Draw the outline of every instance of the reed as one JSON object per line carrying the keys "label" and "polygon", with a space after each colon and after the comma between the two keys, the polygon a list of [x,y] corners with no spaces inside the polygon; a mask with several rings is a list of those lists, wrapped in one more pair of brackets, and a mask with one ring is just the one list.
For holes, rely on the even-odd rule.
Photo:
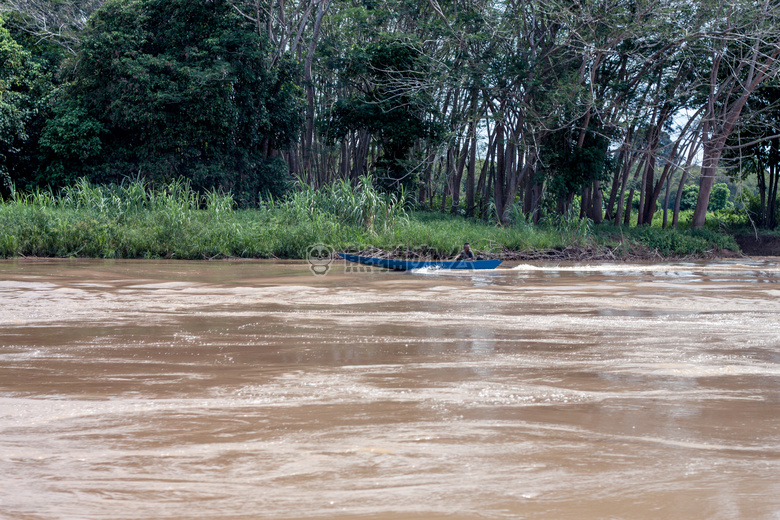
{"label": "reed", "polygon": [[338,180],[319,189],[305,183],[299,183],[292,194],[274,206],[296,220],[301,221],[323,218],[332,218],[346,225],[358,226],[372,233],[385,232],[407,218],[406,206],[407,202],[405,194],[398,195],[380,192],[376,189],[370,176],[362,176],[354,187],[348,180]]}

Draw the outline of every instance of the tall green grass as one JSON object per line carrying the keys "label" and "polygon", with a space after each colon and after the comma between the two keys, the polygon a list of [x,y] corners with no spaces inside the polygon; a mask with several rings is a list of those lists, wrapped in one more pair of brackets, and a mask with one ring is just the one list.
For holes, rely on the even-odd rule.
{"label": "tall green grass", "polygon": [[499,255],[514,251],[560,250],[571,247],[630,251],[645,247],[665,255],[701,255],[716,248],[736,248],[736,244],[717,233],[695,235],[652,228],[608,229],[570,215],[545,217],[538,226],[526,221],[520,212],[514,212],[513,224],[505,227],[449,215],[411,211],[405,195],[395,196],[378,191],[368,176],[353,185],[343,180],[317,190],[304,184],[283,199],[269,200],[256,209],[238,209],[231,196],[217,191],[200,194],[186,181],[178,180],[162,186],[152,186],[137,178],[118,185],[96,186],[83,179],[57,193],[40,190],[15,194],[10,200],[0,201],[0,257],[32,256],[118,258],[169,258],[192,259],[235,257],[272,258],[305,258],[311,245],[322,242],[342,251],[374,249],[411,251],[433,258],[452,257],[468,240],[479,253]]}
{"label": "tall green grass", "polygon": [[381,192],[374,187],[372,177],[363,175],[354,187],[348,180],[338,180],[318,190],[306,183],[299,183],[293,193],[277,204],[271,202],[270,206],[284,212],[288,217],[301,221],[323,218],[333,219],[345,225],[359,227],[371,232],[385,232],[407,219],[407,201],[404,192],[399,196]]}

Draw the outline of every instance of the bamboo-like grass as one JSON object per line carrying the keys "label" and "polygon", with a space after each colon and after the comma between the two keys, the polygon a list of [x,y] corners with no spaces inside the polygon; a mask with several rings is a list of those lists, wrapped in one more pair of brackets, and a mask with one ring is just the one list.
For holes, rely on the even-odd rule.
{"label": "bamboo-like grass", "polygon": [[233,257],[256,258],[304,258],[313,244],[324,243],[336,250],[362,250],[409,251],[433,258],[446,258],[455,255],[467,240],[475,250],[487,255],[580,248],[610,251],[618,256],[644,248],[666,256],[702,255],[717,249],[739,250],[731,236],[711,231],[687,231],[599,226],[573,216],[548,216],[537,225],[527,222],[519,212],[513,213],[513,225],[504,226],[444,214],[412,211],[404,194],[397,196],[378,191],[367,176],[354,185],[342,180],[318,189],[301,183],[284,199],[268,200],[255,209],[239,209],[230,195],[214,190],[201,195],[182,179],[155,188],[142,180],[129,180],[119,185],[98,186],[83,179],[57,193],[42,190],[15,194],[10,200],[0,201],[0,257],[38,256],[51,257],[211,259]]}

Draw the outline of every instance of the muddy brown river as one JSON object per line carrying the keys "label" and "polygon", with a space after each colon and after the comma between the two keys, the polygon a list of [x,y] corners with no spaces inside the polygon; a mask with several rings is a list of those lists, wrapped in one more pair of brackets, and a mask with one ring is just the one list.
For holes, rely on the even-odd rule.
{"label": "muddy brown river", "polygon": [[0,261],[0,518],[13,520],[86,519],[309,519],[313,518],[432,519],[780,519],[780,265],[773,259],[742,259],[722,262],[651,265],[510,265],[491,272],[422,271],[410,273],[354,270],[336,262],[325,275],[315,275],[307,263],[33,260]]}

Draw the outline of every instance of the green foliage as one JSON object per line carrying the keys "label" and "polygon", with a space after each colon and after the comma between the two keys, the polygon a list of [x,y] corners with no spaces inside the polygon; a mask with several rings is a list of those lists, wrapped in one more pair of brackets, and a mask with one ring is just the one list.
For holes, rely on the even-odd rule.
{"label": "green foliage", "polygon": [[727,184],[723,183],[718,183],[714,185],[710,194],[708,209],[710,211],[719,211],[727,208],[730,203],[729,199],[730,197],[730,192]]}
{"label": "green foliage", "polygon": [[348,180],[335,181],[319,190],[302,182],[292,194],[288,195],[278,207],[288,213],[291,219],[301,222],[326,218],[330,218],[346,225],[358,226],[370,232],[386,231],[406,218],[406,197],[403,191],[398,195],[379,191],[375,188],[371,177],[363,176],[354,188]]}
{"label": "green foliage", "polygon": [[[634,212],[640,209],[640,204],[641,196],[639,192],[638,191],[634,191],[632,196],[632,200],[630,202],[631,208]],[[626,195],[626,201],[628,200],[628,196],[630,192]]]}
{"label": "green foliage", "polygon": [[33,65],[30,54],[14,41],[0,18],[0,73],[0,141],[6,150],[15,139],[26,137],[25,123],[30,116],[29,101],[26,94],[30,92],[32,79],[27,68]]}
{"label": "green foliage", "polygon": [[681,211],[693,210],[696,206],[698,198],[699,192],[699,188],[697,185],[689,184],[683,187],[683,191],[681,196],[680,207]]}
{"label": "green foliage", "polygon": [[433,101],[423,94],[418,85],[426,80],[424,73],[424,53],[419,46],[409,41],[391,37],[387,37],[368,44],[363,48],[354,48],[341,64],[341,74],[344,81],[352,84],[355,88],[353,95],[338,100],[321,121],[321,125],[330,140],[342,139],[350,132],[364,128],[375,136],[381,147],[381,155],[376,166],[378,181],[383,188],[398,192],[402,189],[413,189],[417,179],[409,173],[408,155],[417,139],[434,139],[442,130],[431,120],[436,110]]}
{"label": "green foliage", "polygon": [[256,203],[259,191],[280,195],[284,190],[286,172],[270,153],[286,146],[296,137],[300,121],[300,90],[293,80],[297,69],[287,61],[271,69],[264,40],[227,1],[193,2],[182,0],[111,0],[93,16],[83,35],[72,79],[55,106],[55,117],[47,124],[41,144],[46,155],[47,172],[54,185],[63,185],[84,174],[97,182],[119,182],[123,177],[139,175],[158,183],[184,176],[199,190],[222,189],[236,195],[243,204]]}
{"label": "green foliage", "polygon": [[576,131],[567,129],[552,134],[545,143],[542,152],[544,164],[549,164],[549,168],[546,172],[549,182],[550,192],[559,200],[566,200],[573,194],[579,193],[594,181],[602,182],[607,179],[610,167],[608,152],[609,141],[603,136],[588,132],[584,143],[582,147],[578,147],[575,139]]}
{"label": "green foliage", "polygon": [[54,107],[54,119],[48,122],[40,141],[41,147],[53,158],[50,162],[44,178],[39,184],[51,186],[63,186],[75,181],[79,175],[86,173],[85,166],[80,168],[75,165],[87,165],[100,161],[103,156],[103,146],[102,137],[105,133],[105,126],[95,118],[89,115],[86,108],[71,100],[63,100]]}
{"label": "green foliage", "polygon": [[571,207],[568,212],[563,215],[559,213],[551,213],[542,218],[540,222],[541,226],[546,226],[556,231],[567,245],[584,246],[592,234],[593,228],[593,222],[589,219],[579,217],[579,210]]}
{"label": "green foliage", "polygon": [[743,208],[739,210],[732,208],[728,208],[726,212],[721,212],[721,219],[727,221],[726,223],[732,227],[748,226],[752,228],[754,226],[769,228],[772,222],[780,222],[780,198],[778,198],[773,206],[774,210],[774,215],[767,215],[769,205],[766,200],[763,206],[759,194],[753,193],[747,190],[742,190],[739,195]]}
{"label": "green foliage", "polygon": [[[729,200],[730,196],[730,191],[727,184],[723,183],[718,183],[713,186],[710,196],[708,211],[719,211],[727,208],[731,204]],[[693,210],[697,204],[699,193],[699,187],[694,184],[687,184],[683,188],[680,205],[680,210],[683,211]],[[669,203],[673,209],[673,198]]]}
{"label": "green foliage", "polygon": [[439,213],[410,213],[403,208],[405,200],[377,191],[366,178],[356,187],[337,183],[320,192],[305,186],[281,200],[271,198],[256,210],[236,210],[233,197],[217,190],[200,195],[188,181],[181,179],[156,187],[141,179],[110,185],[95,185],[82,179],[55,195],[49,189],[20,193],[0,204],[0,257],[27,256],[69,256],[115,258],[168,258],[199,259],[221,257],[271,257],[304,258],[311,244],[323,242],[339,249],[376,247],[392,251],[400,247],[436,258],[452,257],[467,240],[479,253],[500,253],[507,251],[561,250],[572,246],[591,249],[610,248],[623,255],[646,249],[673,256],[700,255],[720,249],[738,250],[733,238],[715,231],[681,231],[648,227],[619,229],[609,225],[595,226],[588,220],[550,216],[539,226],[521,220],[510,226],[502,227]]}
{"label": "green foliage", "polygon": [[0,204],[0,257],[21,255],[143,258],[207,258],[231,256],[250,257],[305,257],[307,248],[320,241],[336,244],[368,243],[378,232],[393,233],[393,228],[406,222],[403,198],[379,192],[364,178],[355,190],[340,183],[320,192],[305,187],[288,198],[278,202],[271,197],[260,209],[237,211],[231,195],[215,190],[200,195],[186,179],[178,179],[155,188],[143,179],[108,185],[95,185],[83,178],[55,195],[49,190],[37,190],[18,194],[10,200]]}
{"label": "green foliage", "polygon": [[727,250],[738,251],[739,247],[732,236],[709,230],[691,230],[663,229],[656,227],[642,226],[636,230],[635,236],[644,247],[657,250],[661,255],[692,256],[702,255],[718,250]]}
{"label": "green foliage", "polygon": [[31,52],[20,45],[6,28],[0,17],[0,198],[8,198],[14,190],[14,181],[20,181],[23,186],[31,171],[30,158],[31,150],[35,148],[38,131],[38,117],[43,108],[45,91],[50,88],[50,76]]}

